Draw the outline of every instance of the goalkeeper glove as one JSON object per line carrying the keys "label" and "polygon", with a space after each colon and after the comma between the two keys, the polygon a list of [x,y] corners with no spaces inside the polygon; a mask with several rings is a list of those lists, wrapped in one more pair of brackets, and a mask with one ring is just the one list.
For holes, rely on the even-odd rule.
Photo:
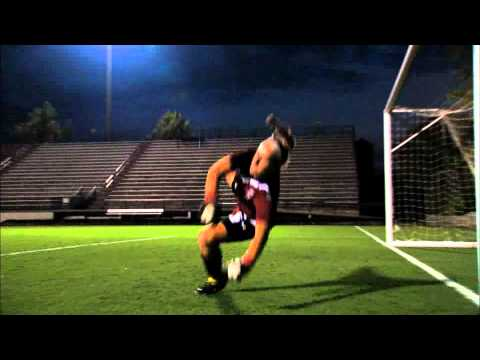
{"label": "goalkeeper glove", "polygon": [[236,258],[231,260],[226,264],[226,270],[228,277],[229,280],[237,281],[241,281],[242,278],[249,272],[250,268],[250,267],[244,265],[241,260],[240,258]]}
{"label": "goalkeeper glove", "polygon": [[213,222],[216,218],[216,214],[217,210],[215,204],[211,203],[207,203],[209,204],[203,204],[200,210],[200,222],[203,224],[209,224]]}

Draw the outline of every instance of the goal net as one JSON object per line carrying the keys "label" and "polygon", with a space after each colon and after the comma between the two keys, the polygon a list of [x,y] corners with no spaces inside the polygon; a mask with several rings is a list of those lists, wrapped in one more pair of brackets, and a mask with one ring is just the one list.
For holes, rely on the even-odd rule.
{"label": "goal net", "polygon": [[393,246],[426,247],[476,247],[476,191],[474,149],[474,106],[472,86],[472,47],[424,47],[410,46],[384,113],[385,126],[386,216],[387,239]]}

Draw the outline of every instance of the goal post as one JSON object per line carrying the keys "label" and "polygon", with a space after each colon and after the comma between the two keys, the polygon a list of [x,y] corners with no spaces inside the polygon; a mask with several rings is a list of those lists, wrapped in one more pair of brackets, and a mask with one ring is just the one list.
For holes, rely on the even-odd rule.
{"label": "goal post", "polygon": [[[399,101],[410,76],[417,80],[411,73],[421,47],[417,45],[410,45],[407,51],[391,91],[383,112],[384,136],[385,212],[386,242],[393,246],[416,247],[479,247],[480,215],[475,209],[480,209],[479,145],[480,141],[479,90],[479,45],[474,45],[472,66],[473,94],[468,92],[455,101],[443,102],[441,106],[430,104],[400,106]],[[418,85],[413,87],[414,93],[423,91]],[[480,254],[478,260],[480,266]]]}
{"label": "goal post", "polygon": [[394,241],[393,234],[394,230],[393,217],[393,191],[392,168],[392,158],[391,154],[392,144],[392,116],[391,112],[394,107],[401,88],[406,78],[409,69],[417,51],[418,51],[418,45],[410,45],[408,49],[393,87],[384,110],[384,163],[385,185],[385,199],[386,233],[386,242],[392,245]]}
{"label": "goal post", "polygon": [[[475,188],[476,202],[476,208],[480,210],[480,45],[473,45],[473,90],[474,134],[475,143],[474,150]],[[476,211],[476,218],[477,262],[477,270],[478,292],[480,295],[480,211]]]}

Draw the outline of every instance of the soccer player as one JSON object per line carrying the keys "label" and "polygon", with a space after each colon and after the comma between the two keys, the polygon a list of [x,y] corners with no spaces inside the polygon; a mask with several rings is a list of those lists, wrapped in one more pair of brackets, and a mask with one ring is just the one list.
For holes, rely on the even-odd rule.
{"label": "soccer player", "polygon": [[[210,167],[206,178],[204,202],[200,216],[201,222],[208,225],[203,228],[198,237],[200,253],[208,275],[207,282],[196,289],[197,294],[213,294],[222,290],[230,279],[238,281],[250,271],[259,257],[266,243],[271,229],[274,223],[280,189],[280,170],[287,162],[290,151],[294,148],[295,142],[290,128],[287,130],[279,125],[272,113],[265,121],[274,129],[272,135],[261,142],[257,148],[231,154],[223,157],[217,161]],[[218,181],[223,176],[235,195],[238,203],[227,218],[220,221],[217,217],[216,196]],[[252,239],[242,257],[230,261],[224,269],[222,265],[222,254],[219,245],[224,242],[248,240]]]}

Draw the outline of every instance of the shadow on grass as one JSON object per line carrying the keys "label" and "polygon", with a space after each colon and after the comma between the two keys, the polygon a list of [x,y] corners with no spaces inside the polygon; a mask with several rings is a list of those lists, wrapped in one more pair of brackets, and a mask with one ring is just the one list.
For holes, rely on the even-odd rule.
{"label": "shadow on grass", "polygon": [[315,294],[316,299],[307,302],[285,305],[279,308],[284,309],[294,310],[339,300],[350,297],[355,296],[402,287],[438,285],[440,282],[433,280],[407,279],[403,278],[393,278],[385,276],[369,267],[363,267],[344,277],[334,280],[329,280],[293,285],[250,288],[234,290],[236,292],[252,292],[263,291],[284,290],[340,286],[340,289],[319,294]]}
{"label": "shadow on grass", "polygon": [[233,300],[231,295],[227,292],[223,291],[222,292],[215,294],[214,297],[223,315],[240,315],[241,313],[239,309],[235,304]]}

